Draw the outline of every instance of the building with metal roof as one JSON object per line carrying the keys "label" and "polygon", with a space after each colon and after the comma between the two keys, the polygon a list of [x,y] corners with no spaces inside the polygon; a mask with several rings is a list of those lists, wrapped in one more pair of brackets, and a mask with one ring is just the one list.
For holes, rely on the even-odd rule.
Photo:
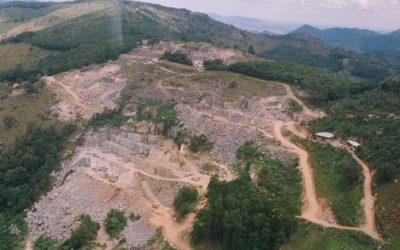
{"label": "building with metal roof", "polygon": [[323,139],[332,139],[334,138],[334,134],[329,132],[318,132],[320,133],[316,133],[315,136]]}

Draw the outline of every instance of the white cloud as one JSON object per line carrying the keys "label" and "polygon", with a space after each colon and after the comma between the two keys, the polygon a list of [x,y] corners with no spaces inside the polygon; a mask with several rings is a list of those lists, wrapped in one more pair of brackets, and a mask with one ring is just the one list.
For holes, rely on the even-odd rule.
{"label": "white cloud", "polygon": [[[380,11],[389,10],[393,8],[399,8],[400,6],[400,0],[321,0],[316,3],[320,2],[320,6],[327,8],[338,9],[356,10],[371,11],[375,12]],[[315,0],[308,0],[309,3],[316,4]],[[400,12],[400,10],[398,9],[397,10]]]}

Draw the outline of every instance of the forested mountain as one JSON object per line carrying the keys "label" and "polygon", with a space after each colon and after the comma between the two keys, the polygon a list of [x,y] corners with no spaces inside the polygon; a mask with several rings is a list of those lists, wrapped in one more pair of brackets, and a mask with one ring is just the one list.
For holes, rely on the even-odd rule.
{"label": "forested mountain", "polygon": [[338,28],[320,29],[313,27],[309,25],[305,25],[291,32],[292,33],[305,33],[320,39],[326,42],[332,46],[351,50],[361,52],[365,52],[378,51],[392,49],[400,49],[400,36],[398,31],[386,35],[369,30],[364,29],[346,28]]}
{"label": "forested mountain", "polygon": [[[30,3],[33,9],[31,17],[22,23],[13,21],[13,17],[19,14],[18,9],[24,8],[25,13],[28,6],[17,3],[8,3],[0,7],[0,13],[7,21],[0,24],[0,29],[4,31],[2,44],[11,43],[25,43],[38,48],[50,51],[58,51],[57,55],[53,55],[42,59],[36,64],[21,72],[22,65],[7,72],[0,72],[0,79],[10,81],[16,81],[15,70],[18,70],[18,79],[27,79],[32,76],[57,73],[73,68],[78,68],[93,63],[98,63],[115,57],[122,53],[129,51],[144,39],[149,40],[151,44],[160,41],[170,41],[175,40],[208,42],[220,47],[238,48],[246,52],[251,46],[257,55],[277,60],[289,61],[310,66],[326,68],[332,71],[365,78],[382,80],[392,72],[388,63],[376,57],[365,56],[332,48],[320,41],[311,37],[297,34],[278,37],[267,36],[244,31],[229,25],[216,21],[205,14],[193,13],[187,10],[169,8],[151,4],[119,1],[101,1],[87,2],[88,6],[84,6],[85,1],[64,4]],[[52,21],[57,14],[61,13],[56,22]],[[368,64],[361,63],[368,60]]]}
{"label": "forested mountain", "polygon": [[381,34],[370,30],[360,29],[341,28],[319,29],[309,25],[305,25],[291,32],[293,34],[304,33],[320,39],[332,46],[335,47],[358,52],[367,53],[372,53],[396,66],[400,65],[400,56],[398,55],[400,50],[400,30],[387,34]]}

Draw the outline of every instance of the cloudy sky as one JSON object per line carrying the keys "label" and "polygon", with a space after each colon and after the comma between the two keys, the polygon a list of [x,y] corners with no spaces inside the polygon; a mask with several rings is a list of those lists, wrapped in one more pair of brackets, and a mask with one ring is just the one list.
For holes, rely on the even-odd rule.
{"label": "cloudy sky", "polygon": [[311,24],[321,27],[330,27],[334,26],[366,28],[382,31],[388,31],[400,29],[400,0],[140,0],[142,1],[156,3],[173,7],[185,8],[196,11],[226,15],[235,15],[249,17],[260,18],[269,21],[291,23]]}

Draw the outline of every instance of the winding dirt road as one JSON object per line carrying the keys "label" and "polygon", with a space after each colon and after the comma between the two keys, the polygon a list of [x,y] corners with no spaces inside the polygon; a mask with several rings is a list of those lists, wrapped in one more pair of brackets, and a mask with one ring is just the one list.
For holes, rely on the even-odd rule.
{"label": "winding dirt road", "polygon": [[[307,138],[307,135],[297,130],[295,126],[299,123],[293,122],[274,121],[274,132],[276,139],[280,141],[282,145],[290,151],[296,153],[299,158],[299,168],[302,172],[303,178],[304,197],[301,218],[316,224],[326,227],[348,230],[359,231],[363,232],[376,240],[381,240],[376,228],[375,219],[375,198],[372,192],[372,182],[373,174],[365,163],[357,157],[355,153],[348,148],[344,147],[360,165],[363,169],[364,181],[363,187],[364,195],[362,202],[365,220],[364,224],[359,227],[352,227],[342,226],[333,222],[328,219],[326,214],[323,213],[321,206],[318,202],[318,198],[315,185],[312,168],[309,161],[309,155],[307,151],[299,147],[293,143],[282,134],[282,129],[284,127],[294,134],[303,138]],[[316,118],[324,116],[323,112],[315,112],[306,107],[304,103],[294,95],[291,89],[288,85],[280,83],[285,87],[288,97],[296,101],[303,106],[303,113],[308,116]]]}
{"label": "winding dirt road", "polygon": [[[303,177],[303,186],[304,192],[302,212],[300,217],[315,224],[325,227],[346,230],[359,231],[364,233],[377,240],[381,239],[376,229],[375,220],[375,198],[372,192],[372,179],[373,175],[367,165],[362,161],[349,148],[344,147],[362,167],[364,178],[364,186],[363,184],[364,197],[362,203],[365,220],[364,224],[358,227],[351,227],[338,225],[329,213],[324,211],[318,200],[318,195],[316,190],[312,167],[309,161],[309,154],[307,151],[293,143],[282,134],[282,129],[285,128],[297,136],[303,138],[307,138],[307,133],[295,128],[300,122],[273,120],[269,120],[273,125],[273,130],[274,136],[281,144],[285,148],[289,151],[295,153],[299,158],[299,168]],[[282,83],[277,83],[282,85],[286,91],[286,98],[294,100],[303,107],[302,114],[307,117],[314,119],[323,117],[325,114],[322,110],[314,111],[308,108],[293,92],[289,85]],[[258,127],[258,131],[270,138],[271,134]],[[211,116],[215,119],[224,122],[229,122],[226,118]],[[163,68],[161,69],[170,73],[183,74]],[[260,79],[248,77],[259,81]],[[244,123],[240,125],[246,127]]]}

